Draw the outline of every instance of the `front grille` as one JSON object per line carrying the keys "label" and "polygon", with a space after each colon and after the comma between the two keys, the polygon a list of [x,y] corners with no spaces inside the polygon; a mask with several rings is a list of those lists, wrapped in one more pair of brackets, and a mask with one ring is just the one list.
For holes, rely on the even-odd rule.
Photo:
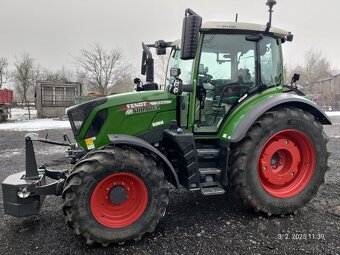
{"label": "front grille", "polygon": [[95,107],[106,102],[108,98],[102,98],[94,100],[82,104],[71,107],[67,109],[67,112],[73,132],[76,137],[80,132],[83,126],[83,125],[91,112]]}

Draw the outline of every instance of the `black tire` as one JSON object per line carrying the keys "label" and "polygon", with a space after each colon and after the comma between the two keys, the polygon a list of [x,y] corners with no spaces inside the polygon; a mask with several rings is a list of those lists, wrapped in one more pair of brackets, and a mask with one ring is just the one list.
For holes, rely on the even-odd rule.
{"label": "black tire", "polygon": [[0,110],[0,122],[5,121],[6,120],[6,116],[3,111]]}
{"label": "black tire", "polygon": [[[300,109],[299,108],[277,108],[262,115],[252,126],[247,133],[244,139],[238,143],[232,145],[231,150],[230,168],[231,170],[229,176],[230,185],[236,195],[246,206],[254,208],[256,212],[260,212],[265,213],[269,216],[274,215],[283,215],[295,212],[306,204],[316,195],[319,188],[324,181],[325,172],[327,169],[327,161],[329,154],[327,151],[327,145],[328,139],[323,131],[323,127],[311,114]],[[310,179],[306,181],[306,186],[300,187],[302,190],[290,197],[286,196],[278,197],[272,194],[265,189],[262,183],[260,169],[264,171],[268,167],[261,167],[260,162],[260,156],[267,143],[272,137],[285,130],[291,130],[300,134],[308,138],[314,148],[315,158],[314,171],[310,171]]]}
{"label": "black tire", "polygon": [[[100,243],[104,246],[114,243],[122,244],[126,241],[133,239],[136,241],[141,239],[144,234],[153,232],[160,219],[164,216],[169,199],[169,194],[168,189],[162,169],[157,166],[153,158],[129,147],[120,148],[109,146],[89,153],[75,165],[65,184],[63,195],[64,200],[63,209],[67,224],[74,229],[76,233],[86,239],[87,244]],[[91,197],[94,192],[97,185],[107,177],[116,174],[129,174],[139,178],[145,185],[147,192],[147,203],[145,209],[136,221],[126,226],[115,228],[109,227],[97,221],[92,210]]]}

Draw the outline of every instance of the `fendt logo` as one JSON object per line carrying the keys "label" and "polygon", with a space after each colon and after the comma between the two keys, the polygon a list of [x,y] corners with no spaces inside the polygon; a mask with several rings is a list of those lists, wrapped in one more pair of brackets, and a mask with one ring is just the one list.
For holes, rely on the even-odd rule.
{"label": "fendt logo", "polygon": [[130,109],[139,108],[147,106],[151,106],[150,102],[141,102],[137,103],[127,104],[126,106],[122,106],[121,109],[121,110],[125,110]]}
{"label": "fendt logo", "polygon": [[124,113],[127,115],[131,115],[131,114],[147,112],[151,111],[155,111],[160,109],[160,105],[171,104],[172,100],[162,100],[164,101],[159,101],[141,102],[124,105],[119,109],[127,111]]}

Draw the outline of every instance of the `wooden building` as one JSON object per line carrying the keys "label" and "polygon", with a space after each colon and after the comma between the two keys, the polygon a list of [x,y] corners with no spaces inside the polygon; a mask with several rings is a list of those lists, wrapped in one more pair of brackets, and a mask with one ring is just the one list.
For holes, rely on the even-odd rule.
{"label": "wooden building", "polygon": [[66,115],[65,112],[66,108],[75,104],[75,98],[81,96],[82,92],[82,85],[78,83],[72,83],[57,81],[39,81],[36,83],[35,94],[37,113],[37,118],[47,118],[62,117]]}

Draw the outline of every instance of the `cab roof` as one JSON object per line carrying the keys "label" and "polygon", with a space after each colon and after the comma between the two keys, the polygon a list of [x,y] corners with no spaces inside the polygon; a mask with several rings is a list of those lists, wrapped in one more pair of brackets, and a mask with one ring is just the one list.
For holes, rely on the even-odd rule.
{"label": "cab roof", "polygon": [[[209,22],[204,22],[201,27],[201,31],[225,30],[243,30],[248,31],[265,32],[267,26],[262,24],[247,23],[241,22],[229,22],[211,21],[207,21]],[[271,33],[278,37],[283,38],[289,34],[288,31],[279,28],[271,27],[269,31]]]}
{"label": "cab roof", "polygon": [[[266,28],[267,28],[266,25],[260,24],[249,23],[241,22],[230,22],[212,21],[208,21],[203,23],[200,30],[202,31],[227,30],[231,31],[235,30],[235,31],[239,30],[250,31],[261,32],[265,32]],[[271,33],[280,38],[285,38],[290,33],[286,30],[280,29],[281,28],[271,27],[269,31]],[[179,48],[180,46],[180,39],[179,39],[172,42],[172,46]]]}

